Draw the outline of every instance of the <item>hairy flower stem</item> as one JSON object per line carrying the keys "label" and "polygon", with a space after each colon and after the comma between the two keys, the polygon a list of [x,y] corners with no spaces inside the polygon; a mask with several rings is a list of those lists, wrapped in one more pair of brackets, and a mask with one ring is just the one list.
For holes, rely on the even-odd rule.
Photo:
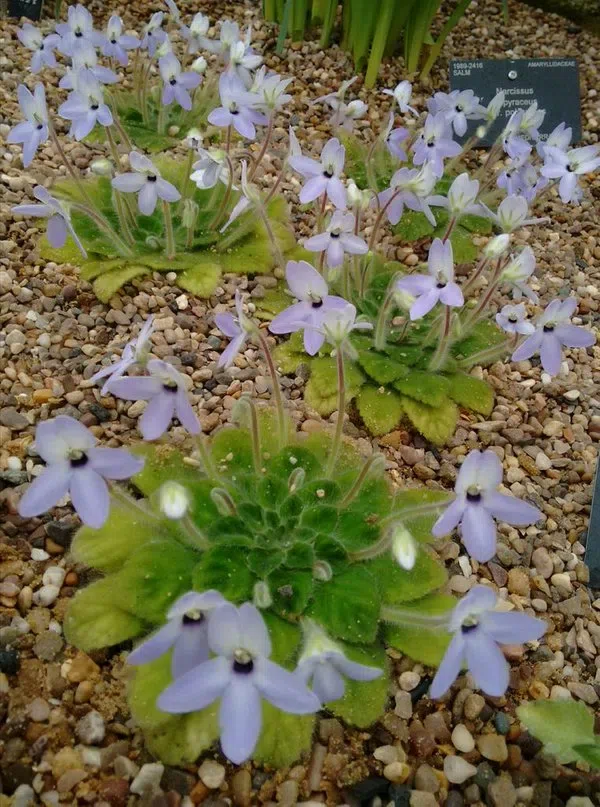
{"label": "hairy flower stem", "polygon": [[496,267],[490,279],[489,286],[486,292],[481,298],[474,310],[468,315],[462,325],[463,332],[467,334],[472,326],[476,324],[485,310],[495,292],[500,284],[500,277],[506,262],[499,258]]}
{"label": "hairy flower stem", "polygon": [[[228,153],[226,151],[226,157],[228,164],[228,181],[225,193],[216,214],[210,224],[208,229],[217,229],[222,219],[226,213],[228,204],[230,199],[233,187],[233,165]],[[228,127],[228,133],[229,131],[231,127]],[[228,137],[228,143],[230,138]]]}
{"label": "hairy flower stem", "polygon": [[115,503],[119,507],[148,522],[155,522],[159,520],[159,516],[151,511],[144,500],[137,500],[132,496],[121,486],[114,482],[109,481],[109,487],[110,493]]}
{"label": "hairy flower stem", "polygon": [[264,202],[265,206],[267,206],[279,188],[283,180],[287,167],[287,159],[283,164],[280,172],[277,177],[276,181],[268,193],[266,197]]}
{"label": "hairy flower stem", "polygon": [[384,530],[378,540],[370,546],[352,553],[348,555],[350,562],[360,562],[376,558],[391,550],[393,538],[392,530]]}
{"label": "hairy flower stem", "polygon": [[71,207],[89,217],[107,237],[113,244],[118,253],[125,257],[132,257],[134,253],[130,246],[117,234],[108,222],[96,209],[84,204],[73,202]]}
{"label": "hairy flower stem", "polygon": [[171,211],[169,202],[163,200],[162,205],[165,233],[166,245],[165,254],[168,260],[174,260],[176,253],[176,249]]}
{"label": "hairy flower stem", "polygon": [[412,507],[405,508],[397,512],[393,512],[382,519],[379,523],[379,527],[385,527],[393,525],[399,521],[406,522],[424,516],[435,514],[446,507],[453,499],[452,495],[450,497],[436,502],[419,505]]}
{"label": "hairy flower stem", "polygon": [[180,524],[185,535],[184,543],[196,549],[205,550],[210,549],[210,543],[204,534],[194,522],[188,513],[186,513],[181,520]]}
{"label": "hairy flower stem", "polygon": [[[483,177],[490,172],[494,165],[502,150],[502,145],[497,142],[491,147],[485,162],[480,167],[474,175],[474,179],[480,180]],[[482,189],[480,188],[480,194]]]}
{"label": "hairy flower stem", "polygon": [[380,209],[374,224],[373,229],[369,243],[369,252],[373,251],[378,233],[384,216],[390,205],[401,192],[400,188],[390,197],[384,206]]}
{"label": "hairy flower stem", "polygon": [[434,372],[441,369],[445,364],[450,347],[450,341],[452,314],[450,305],[445,307],[443,326],[436,350],[429,364],[429,370]]}
{"label": "hairy flower stem", "polygon": [[388,286],[384,300],[377,317],[374,340],[376,350],[384,350],[386,339],[386,326],[389,313],[394,300],[394,288],[399,274],[395,273]]}
{"label": "hairy flower stem", "polygon": [[392,624],[396,624],[408,627],[430,629],[439,629],[448,630],[450,623],[450,612],[444,614],[432,615],[424,615],[412,610],[406,610],[393,606],[383,605],[380,612],[380,619],[385,622]]}
{"label": "hairy flower stem", "polygon": [[363,465],[359,474],[354,482],[341,501],[339,507],[344,508],[350,504],[358,494],[367,478],[374,467],[375,466],[385,461],[382,454],[373,453],[366,461]]}
{"label": "hairy flower stem", "polygon": [[274,116],[272,113],[269,117],[267,131],[260,150],[249,172],[248,181],[252,180],[255,174],[267,151],[272,135],[274,123]]}
{"label": "hairy flower stem", "polygon": [[186,249],[190,250],[193,248],[193,244],[195,236],[195,233],[198,216],[198,212],[196,212],[193,219],[189,225],[186,229]]}
{"label": "hairy flower stem", "polygon": [[476,282],[482,273],[490,263],[490,258],[483,256],[472,275],[465,284],[463,288],[463,295],[466,297],[468,293],[473,287]]}
{"label": "hairy flower stem", "polygon": [[220,475],[215,465],[211,454],[208,448],[206,438],[203,434],[196,436],[195,444],[206,476],[210,479],[219,479]]}
{"label": "hairy flower stem", "polygon": [[276,238],[269,220],[267,212],[262,202],[259,201],[255,203],[255,208],[257,211],[271,243],[277,264],[284,270],[285,265],[285,259],[279,244]]}
{"label": "hairy flower stem", "polygon": [[457,218],[454,216],[452,216],[449,221],[445,232],[442,238],[442,241],[445,242],[449,239],[457,222]]}
{"label": "hairy flower stem", "polygon": [[325,215],[325,211],[327,202],[327,195],[325,192],[319,209],[315,225],[315,233],[320,233],[321,231],[323,220]]}
{"label": "hairy flower stem", "polygon": [[277,371],[273,359],[272,354],[267,339],[262,331],[258,329],[257,336],[267,364],[272,383],[273,393],[277,415],[278,441],[280,446],[283,445],[286,438],[286,422],[285,413]]}
{"label": "hairy flower stem", "polygon": [[337,373],[338,399],[336,427],[326,470],[327,475],[331,476],[335,468],[338,457],[341,447],[343,433],[345,410],[345,375],[343,350],[341,346],[338,346],[336,355]]}
{"label": "hairy flower stem", "polygon": [[160,103],[158,118],[157,126],[157,130],[159,134],[164,134],[165,132],[167,116],[167,108],[164,104]]}
{"label": "hairy flower stem", "polygon": [[[134,245],[134,239],[130,225],[130,219],[131,213],[124,200],[124,195],[113,189],[113,196],[119,220],[120,227],[125,239],[130,245]],[[106,131],[111,153],[118,171],[120,167],[120,160],[117,146],[111,131],[111,127],[107,127]]]}
{"label": "hairy flower stem", "polygon": [[195,149],[190,148],[188,152],[184,169],[184,178],[181,190],[181,199],[178,206],[179,213],[181,214],[185,201],[188,197],[191,183],[190,177],[194,160],[196,154]]}
{"label": "hairy flower stem", "polygon": [[148,92],[150,73],[152,62],[149,58],[146,67],[147,68],[141,70],[141,84],[140,107],[144,123],[147,125],[149,124],[149,115]]}
{"label": "hairy flower stem", "polygon": [[249,396],[244,395],[240,399],[240,403],[243,403],[248,409],[250,430],[252,441],[253,459],[254,469],[256,474],[260,474],[262,465],[261,456],[261,440],[260,431],[256,407],[254,400]]}
{"label": "hairy flower stem", "polygon": [[502,357],[510,349],[515,349],[518,341],[518,333],[516,343],[512,340],[508,339],[499,344],[473,354],[458,362],[459,367],[468,369],[478,364],[488,363]]}

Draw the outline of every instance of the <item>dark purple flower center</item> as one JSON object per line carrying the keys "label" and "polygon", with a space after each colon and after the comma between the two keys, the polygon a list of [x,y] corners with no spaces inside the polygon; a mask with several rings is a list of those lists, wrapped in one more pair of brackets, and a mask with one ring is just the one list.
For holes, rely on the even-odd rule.
{"label": "dark purple flower center", "polygon": [[471,503],[479,503],[481,500],[481,493],[479,492],[467,492],[466,496],[467,500]]}
{"label": "dark purple flower center", "polygon": [[320,308],[323,304],[323,300],[321,299],[317,300],[319,301],[313,301],[311,304],[312,308],[316,309]]}
{"label": "dark purple flower center", "polygon": [[518,317],[516,314],[512,314],[508,316],[508,321],[512,323],[517,323],[518,321]]}
{"label": "dark purple flower center", "polygon": [[438,281],[436,285],[436,288],[441,289],[445,288],[447,284],[447,283],[442,281]]}
{"label": "dark purple flower center", "polygon": [[88,460],[88,456],[82,452],[80,456],[75,456],[70,459],[70,464],[72,468],[79,468],[83,467],[87,464]]}
{"label": "dark purple flower center", "polygon": [[152,174],[150,174],[147,176],[147,180],[150,182],[156,182],[157,180],[157,176]]}
{"label": "dark purple flower center", "polygon": [[234,658],[233,665],[233,672],[241,674],[250,674],[253,670],[254,664],[252,659],[245,661],[239,661]]}
{"label": "dark purple flower center", "polygon": [[426,142],[427,147],[430,148],[434,147],[435,145],[435,139],[432,138]]}
{"label": "dark purple flower center", "polygon": [[117,45],[117,40],[113,38],[113,39],[110,40],[111,44],[115,45],[116,43]]}
{"label": "dark purple flower center", "polygon": [[323,171],[323,175],[328,179],[332,178],[334,176],[333,172],[329,169],[327,169]]}
{"label": "dark purple flower center", "polygon": [[82,37],[83,35],[82,31],[78,29],[74,32],[74,36],[78,38]]}
{"label": "dark purple flower center", "polygon": [[461,113],[463,112],[463,108],[461,104],[457,104],[455,107],[455,111],[459,113]]}
{"label": "dark purple flower center", "polygon": [[44,127],[45,126],[41,123],[39,123],[36,128],[39,131],[43,129]]}
{"label": "dark purple flower center", "polygon": [[171,393],[176,393],[178,389],[177,383],[173,382],[164,382],[162,386],[163,386],[164,391]]}
{"label": "dark purple flower center", "polygon": [[566,170],[569,172],[574,172],[575,170],[575,169],[569,162],[566,166]]}
{"label": "dark purple flower center", "polygon": [[461,632],[464,634],[468,634],[472,632],[478,627],[478,623],[474,622],[476,623],[470,624],[465,624],[461,625]]}
{"label": "dark purple flower center", "polygon": [[330,237],[334,239],[336,239],[340,237],[340,233],[334,231],[330,233]]}
{"label": "dark purple flower center", "polygon": [[196,625],[200,624],[204,621],[205,617],[203,612],[199,611],[191,611],[184,614],[182,621],[183,625]]}
{"label": "dark purple flower center", "polygon": [[95,103],[91,105],[90,108],[93,111],[97,111],[99,108],[99,104]]}
{"label": "dark purple flower center", "polygon": [[176,85],[177,81],[177,79],[175,78],[171,78],[169,82],[171,86],[172,86]]}
{"label": "dark purple flower center", "polygon": [[548,323],[543,326],[543,331],[546,332],[553,332],[556,326],[552,323]]}

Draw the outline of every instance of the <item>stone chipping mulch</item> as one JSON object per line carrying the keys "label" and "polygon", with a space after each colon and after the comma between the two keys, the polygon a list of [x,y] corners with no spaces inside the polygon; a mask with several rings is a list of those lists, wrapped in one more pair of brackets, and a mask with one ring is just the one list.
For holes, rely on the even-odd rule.
{"label": "stone chipping mulch", "polygon": [[[109,446],[139,439],[135,424],[141,407],[101,396],[87,381],[105,355],[119,350],[150,312],[157,317],[153,353],[174,363],[188,375],[192,398],[207,433],[227,421],[232,404],[243,391],[269,399],[265,369],[254,347],[247,350],[229,372],[214,372],[221,340],[213,325],[213,311],[230,307],[236,286],[259,300],[275,278],[225,277],[211,300],[198,300],[171,285],[176,276],[157,274],[131,284],[104,306],[72,266],[39,261],[35,221],[15,221],[10,207],[31,197],[32,186],[63,173],[49,145],[25,171],[17,149],[2,143],[0,156],[0,805],[27,805],[32,788],[40,804],[185,806],[270,803],[393,804],[415,807],[474,804],[588,807],[600,802],[600,778],[581,765],[561,767],[521,728],[514,711],[520,700],[573,697],[597,710],[600,699],[600,594],[591,590],[583,555],[600,431],[597,385],[600,374],[600,350],[571,351],[561,377],[550,382],[533,363],[497,364],[482,372],[496,390],[496,405],[489,420],[464,416],[450,445],[437,450],[403,429],[373,441],[353,422],[346,429],[368,450],[384,450],[392,477],[397,483],[452,487],[459,458],[475,447],[491,447],[504,463],[506,488],[541,507],[546,521],[522,531],[502,526],[497,557],[485,566],[468,559],[457,542],[448,541],[437,549],[449,568],[449,589],[460,595],[485,578],[515,607],[546,618],[549,630],[537,648],[507,648],[513,666],[508,696],[493,700],[474,692],[467,674],[440,703],[427,699],[431,671],[391,651],[396,673],[388,711],[370,731],[351,730],[326,715],[320,721],[311,757],[286,770],[268,771],[247,764],[235,770],[215,750],[186,770],[164,767],[151,758],[128,712],[124,694],[126,671],[122,648],[87,655],[65,644],[60,627],[67,603],[89,574],[69,561],[68,546],[77,522],[68,506],[23,522],[15,509],[25,480],[42,470],[32,445],[35,423],[61,413],[76,416]],[[566,20],[511,2],[509,26],[503,23],[500,0],[478,0],[449,38],[443,52],[460,58],[574,56],[580,60],[584,143],[598,143],[600,132],[598,97],[600,42]],[[517,238],[532,245],[538,260],[536,279],[543,304],[569,289],[580,298],[579,322],[592,327],[600,306],[600,177],[589,182],[582,207],[566,208],[552,198],[545,207],[554,224],[529,229]],[[185,10],[235,18],[253,26],[253,40],[266,51],[268,66],[295,77],[291,121],[307,151],[317,152],[329,134],[325,114],[306,103],[352,76],[352,61],[336,47],[321,52],[316,42],[294,44],[281,59],[273,54],[274,32],[260,21],[254,2],[190,2]],[[27,75],[28,56],[15,39],[15,21],[2,21],[0,29],[0,137],[17,119],[16,87]],[[101,23],[113,9],[135,28],[161,5],[140,0],[115,6],[97,1],[87,5]],[[304,432],[317,428],[318,417],[302,404],[303,376],[282,379],[291,412]],[[381,125],[388,108],[388,98],[364,90],[359,82],[359,95],[370,104],[368,125]],[[446,61],[441,59],[428,85],[414,87],[419,107],[433,89],[447,89]],[[84,170],[100,151],[71,141],[66,147],[77,166]],[[380,86],[392,86],[404,77],[401,59],[383,66]],[[388,251],[414,266],[421,256],[389,238]],[[280,164],[278,156],[265,161],[260,180],[270,185]],[[298,180],[289,174],[282,186],[292,204],[297,199]],[[309,234],[306,216],[292,207],[297,236]],[[50,103],[57,103],[56,77],[48,76]],[[275,130],[283,151],[288,123]],[[185,434],[175,427],[171,439],[182,442]]]}

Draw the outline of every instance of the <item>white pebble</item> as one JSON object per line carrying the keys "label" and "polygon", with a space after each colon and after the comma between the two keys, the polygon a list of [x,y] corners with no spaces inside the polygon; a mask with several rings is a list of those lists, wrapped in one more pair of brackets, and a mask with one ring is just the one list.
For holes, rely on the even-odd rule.
{"label": "white pebble", "polygon": [[60,590],[57,586],[51,585],[45,585],[33,593],[33,602],[38,605],[46,607],[53,604],[59,596]]}
{"label": "white pebble", "polygon": [[7,468],[10,470],[20,471],[22,468],[22,462],[20,458],[15,456],[10,456],[7,461]]}
{"label": "white pebble", "polygon": [[131,792],[139,795],[143,795],[158,789],[164,770],[164,766],[159,763],[148,763],[143,765],[130,787]]}
{"label": "white pebble", "polygon": [[458,750],[464,753],[468,753],[472,751],[476,745],[473,737],[467,728],[464,724],[458,724],[454,729],[451,736],[452,742],[455,747]]}
{"label": "white pebble", "polygon": [[47,560],[50,556],[45,550],[37,548],[32,548],[31,553],[31,559],[35,561],[42,561]]}
{"label": "white pebble", "polygon": [[59,635],[63,634],[62,633],[62,628],[61,624],[57,621],[52,619],[49,623],[48,628],[51,631]]}
{"label": "white pebble", "polygon": [[567,573],[558,573],[551,576],[551,584],[561,588],[569,592],[572,591],[572,585],[570,577]]}
{"label": "white pebble", "polygon": [[400,675],[399,680],[399,684],[402,690],[407,691],[411,691],[415,689],[418,685],[420,681],[420,677],[419,674],[413,671],[405,671]]}
{"label": "white pebble", "polygon": [[552,466],[552,462],[542,450],[536,455],[535,460],[536,466],[541,470],[549,470]]}
{"label": "white pebble", "polygon": [[179,310],[186,310],[189,304],[187,296],[185,294],[181,294],[183,295],[178,296],[175,301],[177,306]]}
{"label": "white pebble", "polygon": [[177,274],[174,272],[168,272],[165,277],[168,282],[174,282],[177,278]]}
{"label": "white pebble", "polygon": [[579,390],[575,389],[571,390],[568,390],[568,391],[564,393],[564,397],[568,400],[570,401],[574,401],[578,400],[581,394]]}
{"label": "white pebble", "polygon": [[571,692],[567,688],[557,685],[553,685],[551,689],[550,696],[550,700],[571,700],[572,698]]}
{"label": "white pebble", "polygon": [[449,781],[454,784],[461,784],[473,776],[477,773],[477,768],[461,757],[457,756],[447,756],[444,760],[444,773]]}
{"label": "white pebble", "polygon": [[60,590],[67,572],[62,567],[56,566],[49,566],[44,572],[42,579],[42,583],[45,585],[50,585],[55,586]]}

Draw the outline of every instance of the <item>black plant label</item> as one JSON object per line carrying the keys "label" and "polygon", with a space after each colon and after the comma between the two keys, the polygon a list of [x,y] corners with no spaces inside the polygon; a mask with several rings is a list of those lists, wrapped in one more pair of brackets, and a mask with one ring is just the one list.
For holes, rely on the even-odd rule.
{"label": "black plant label", "polygon": [[8,0],[8,16],[20,18],[24,16],[36,21],[40,19],[43,5],[43,0]]}

